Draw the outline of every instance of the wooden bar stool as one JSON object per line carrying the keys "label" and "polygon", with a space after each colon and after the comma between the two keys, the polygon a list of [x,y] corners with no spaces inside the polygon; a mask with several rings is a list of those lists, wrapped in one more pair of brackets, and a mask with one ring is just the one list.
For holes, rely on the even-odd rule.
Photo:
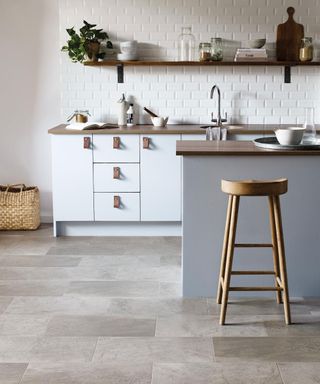
{"label": "wooden bar stool", "polygon": [[[285,320],[286,324],[290,324],[291,320],[285,255],[281,213],[279,195],[286,193],[288,183],[287,179],[280,179],[278,180],[244,180],[234,181],[222,180],[221,185],[222,191],[229,195],[227,214],[220,270],[217,297],[217,303],[222,304],[220,316],[220,324],[225,325],[226,313],[229,291],[276,291],[277,299],[277,303],[282,303],[282,293],[283,297]],[[272,244],[236,244],[235,242],[240,196],[268,196],[269,204],[270,223]],[[247,248],[257,248],[270,247],[273,251],[273,257],[274,271],[254,271],[250,270],[240,271],[232,271],[234,248]],[[230,287],[231,275],[274,275],[275,279],[275,287]]]}

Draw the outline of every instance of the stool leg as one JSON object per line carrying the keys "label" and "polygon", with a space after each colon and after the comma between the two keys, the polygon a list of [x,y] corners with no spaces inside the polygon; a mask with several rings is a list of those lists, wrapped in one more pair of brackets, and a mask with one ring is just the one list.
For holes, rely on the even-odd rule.
{"label": "stool leg", "polygon": [[280,203],[279,196],[273,196],[274,207],[274,211],[276,228],[277,240],[278,244],[279,262],[281,279],[283,290],[283,299],[284,303],[285,321],[287,325],[291,324],[291,317],[289,299],[288,285],[287,276],[286,264],[285,255],[283,235],[282,223]]}
{"label": "stool leg", "polygon": [[234,249],[237,222],[239,206],[239,200],[240,200],[239,196],[232,196],[232,202],[231,217],[229,233],[228,240],[228,245],[227,254],[226,265],[223,282],[223,288],[222,303],[220,315],[220,325],[224,325],[225,321],[228,298],[230,282],[232,268]]}
{"label": "stool leg", "polygon": [[223,245],[221,260],[220,270],[218,283],[217,300],[217,304],[221,304],[223,288],[222,283],[225,272],[226,261],[228,245],[228,241],[230,228],[231,215],[232,207],[232,203],[233,199],[231,195],[229,195],[227,212],[225,229]]}
{"label": "stool leg", "polygon": [[[275,277],[275,287],[279,287],[278,283],[277,278],[280,278],[279,269],[279,259],[278,248],[276,230],[275,222],[274,209],[273,197],[272,196],[268,196],[269,207],[270,225],[270,229],[273,248],[272,249],[273,254],[273,258]],[[282,303],[282,298],[281,291],[277,291],[276,294],[277,302],[278,304]]]}

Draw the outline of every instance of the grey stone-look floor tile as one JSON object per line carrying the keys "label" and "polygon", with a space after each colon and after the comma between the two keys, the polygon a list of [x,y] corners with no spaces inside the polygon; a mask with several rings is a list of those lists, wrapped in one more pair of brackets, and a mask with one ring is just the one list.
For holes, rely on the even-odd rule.
{"label": "grey stone-look floor tile", "polygon": [[85,268],[75,267],[6,267],[4,268],[0,268],[0,280],[4,281],[7,280],[43,280],[47,281],[58,280],[65,280],[70,281],[74,280],[81,281],[104,280],[114,280],[118,272],[118,269],[103,267],[98,268],[90,267]]}
{"label": "grey stone-look floor tile", "polygon": [[[5,311],[9,305],[13,300],[13,298],[8,296],[0,296],[0,316],[4,311],[5,313]],[[2,293],[1,290],[0,292]]]}
{"label": "grey stone-look floor tile", "polygon": [[182,287],[180,281],[179,283],[171,282],[160,282],[160,297],[181,297],[182,295]]}
{"label": "grey stone-look floor tile", "polygon": [[292,326],[287,327],[283,321],[276,320],[266,321],[265,324],[267,335],[273,337],[279,336],[280,337],[288,337],[309,336],[313,336],[320,337],[320,313],[318,316],[310,314],[303,315],[295,314],[292,319],[293,323]]}
{"label": "grey stone-look floor tile", "polygon": [[20,384],[45,384],[49,383],[56,384],[100,384],[151,384],[152,368],[151,364],[136,365],[138,364],[131,365],[129,362],[125,364],[103,364],[83,363],[79,364],[71,363],[59,364],[37,363],[31,363],[28,368]]}
{"label": "grey stone-look floor tile", "polygon": [[35,337],[21,336],[23,337],[11,336],[0,336],[0,362],[6,363],[11,362],[17,363],[18,362],[30,362],[30,352],[37,342],[37,338]]}
{"label": "grey stone-look floor tile", "polygon": [[152,384],[239,384],[283,384],[276,364],[272,363],[253,363],[249,362],[239,363],[210,363],[169,364],[163,364],[155,363],[153,369],[153,377]]}
{"label": "grey stone-look floor tile", "polygon": [[0,265],[3,269],[3,267],[73,267],[79,265],[81,258],[73,256],[74,257],[68,256],[47,256],[41,255],[43,256],[25,255],[21,256],[11,255],[0,256]]}
{"label": "grey stone-look floor tile", "polygon": [[[273,299],[259,298],[255,299],[245,298],[238,299],[230,298],[227,308],[227,315],[226,322],[228,323],[229,318],[235,315],[244,315],[242,314],[251,315],[278,315],[276,314],[283,315],[284,313],[284,309],[282,304],[277,304],[275,298]],[[304,314],[310,313],[310,308],[302,303],[304,302],[291,302],[291,310],[292,314]],[[209,310],[209,314],[215,315],[219,315],[221,307],[219,304],[217,304],[215,299],[208,299]]]}
{"label": "grey stone-look floor tile", "polygon": [[137,267],[160,267],[160,256],[156,255],[137,256],[123,255],[117,256],[109,255],[87,255],[81,257],[81,261],[79,265],[81,267],[104,267],[121,266],[130,267],[128,266]]}
{"label": "grey stone-look floor tile", "polygon": [[278,365],[284,384],[320,384],[320,363],[304,363],[298,362],[296,363],[279,363]]}
{"label": "grey stone-look floor tile", "polygon": [[49,322],[46,334],[50,336],[126,336],[130,337],[147,336],[155,336],[155,327],[156,321],[151,319],[144,319],[122,318],[102,316],[54,316]]}
{"label": "grey stone-look floor tile", "polygon": [[5,240],[10,240],[3,244],[4,239],[1,239],[0,247],[0,251],[1,255],[45,255],[52,246],[56,243],[56,239],[52,237],[42,237],[20,236],[15,236],[14,238],[9,236],[8,238],[5,238]]}
{"label": "grey stone-look floor tile", "polygon": [[122,266],[117,269],[116,278],[118,280],[143,280],[169,282],[180,282],[181,278],[181,271],[180,267],[174,266],[147,267],[135,266]]}
{"label": "grey stone-look floor tile", "polygon": [[39,315],[28,315],[24,314],[22,315],[18,315],[2,314],[0,317],[0,335],[7,336],[42,336],[46,331],[50,318],[49,316]]}
{"label": "grey stone-look floor tile", "polygon": [[29,361],[34,362],[88,362],[92,360],[93,355],[97,342],[97,338],[91,337],[44,337],[42,338],[38,338],[36,343],[33,346],[29,353]]}
{"label": "grey stone-look floor tile", "polygon": [[19,384],[24,373],[28,365],[29,364],[17,363],[0,363],[0,384]]}
{"label": "grey stone-look floor tile", "polygon": [[62,296],[69,286],[69,282],[45,281],[27,281],[12,280],[8,281],[0,281],[0,291],[2,296]]}
{"label": "grey stone-look floor tile", "polygon": [[63,362],[67,361],[72,362],[87,362],[91,361],[95,348],[97,342],[97,338],[89,337],[29,337],[25,336],[21,337],[11,336],[0,336],[0,362]]}
{"label": "grey stone-look floor tile", "polygon": [[159,282],[147,281],[140,282],[138,281],[74,281],[70,283],[70,287],[67,293],[71,295],[90,296],[120,297],[154,297],[159,295]]}
{"label": "grey stone-look floor tile", "polygon": [[216,361],[243,361],[288,362],[320,362],[320,337],[248,337],[214,337],[213,339]]}
{"label": "grey stone-look floor tile", "polygon": [[168,298],[110,298],[110,305],[107,310],[109,315],[154,318],[163,315],[169,315],[183,313],[188,314],[203,315],[207,315],[207,306],[206,299]]}
{"label": "grey stone-look floor tile", "polygon": [[163,254],[160,259],[160,261],[161,265],[168,266],[181,266],[181,254],[172,255],[168,254]]}
{"label": "grey stone-look floor tile", "polygon": [[47,254],[62,255],[126,255],[139,256],[158,255],[160,256],[165,253],[176,254],[180,254],[180,239],[176,238],[152,237],[121,237],[119,242],[119,237],[100,237],[98,238],[71,238],[64,241],[60,241],[50,248]]}
{"label": "grey stone-look floor tile", "polygon": [[178,315],[161,317],[157,317],[156,336],[167,337],[211,337],[215,336],[224,337],[247,337],[251,336],[262,337],[268,336],[264,324],[261,322],[252,322],[251,324],[245,323],[243,324],[239,323],[229,326],[219,326],[219,318],[208,315],[201,316],[189,315],[182,314],[184,315]]}
{"label": "grey stone-look floor tile", "polygon": [[162,338],[158,337],[142,338],[124,338],[99,338],[94,356],[92,361],[99,362],[123,362],[127,361],[139,363],[154,362],[211,362],[214,358],[212,339],[208,338]]}
{"label": "grey stone-look floor tile", "polygon": [[104,315],[108,314],[108,308],[110,305],[110,299],[103,297],[81,297],[61,296],[59,297],[18,297],[14,298],[10,305],[7,307],[6,314],[33,315],[78,315]]}

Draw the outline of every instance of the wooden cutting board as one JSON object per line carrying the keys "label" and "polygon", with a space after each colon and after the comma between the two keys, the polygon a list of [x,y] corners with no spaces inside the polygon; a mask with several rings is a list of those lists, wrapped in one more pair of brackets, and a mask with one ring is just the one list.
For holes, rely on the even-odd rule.
{"label": "wooden cutting board", "polygon": [[293,17],[295,10],[292,6],[287,9],[288,16],[288,20],[284,23],[278,25],[277,30],[277,39],[276,44],[277,56],[277,60],[286,61],[299,61],[299,51],[301,44],[301,40],[304,36],[304,25],[296,23]]}

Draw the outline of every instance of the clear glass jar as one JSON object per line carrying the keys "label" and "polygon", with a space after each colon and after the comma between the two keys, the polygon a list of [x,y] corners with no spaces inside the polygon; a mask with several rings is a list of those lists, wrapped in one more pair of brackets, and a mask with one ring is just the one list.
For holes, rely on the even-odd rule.
{"label": "clear glass jar", "polygon": [[219,61],[223,60],[223,51],[222,38],[211,38],[211,60],[215,61]]}
{"label": "clear glass jar", "polygon": [[199,44],[199,61],[210,61],[211,59],[211,43],[206,43],[204,42]]}
{"label": "clear glass jar", "polygon": [[191,27],[182,27],[182,32],[180,36],[179,37],[179,60],[182,61],[194,61],[195,59],[195,38],[191,32]]}
{"label": "clear glass jar", "polygon": [[313,47],[312,38],[310,37],[303,37],[301,41],[301,46],[299,52],[299,57],[300,61],[304,62],[307,61],[312,61],[313,59]]}
{"label": "clear glass jar", "polygon": [[306,108],[305,113],[305,121],[303,126],[305,130],[303,137],[303,143],[311,143],[315,141],[316,139],[316,131],[314,119],[314,108],[310,107],[311,108]]}

